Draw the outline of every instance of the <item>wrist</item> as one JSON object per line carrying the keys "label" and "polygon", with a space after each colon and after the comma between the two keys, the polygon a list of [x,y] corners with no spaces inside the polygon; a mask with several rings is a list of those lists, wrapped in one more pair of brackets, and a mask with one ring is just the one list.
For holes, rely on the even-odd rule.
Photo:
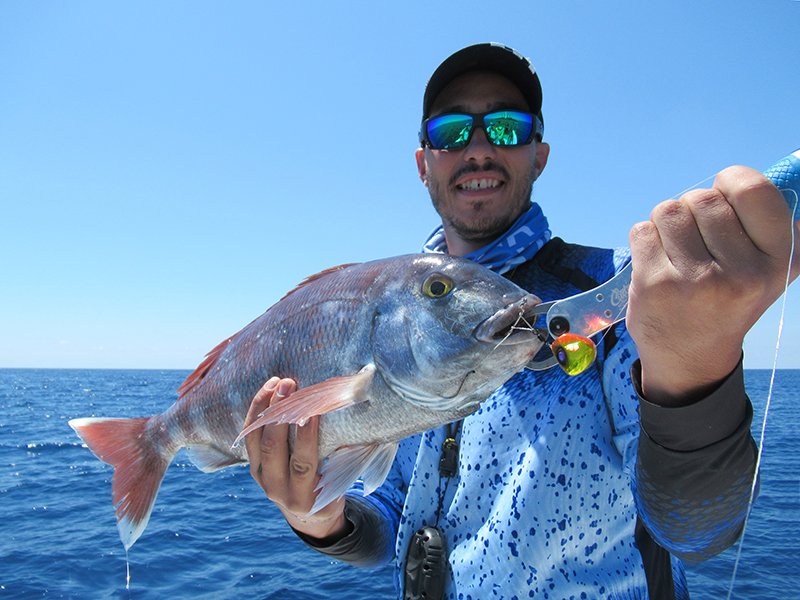
{"label": "wrist", "polygon": [[288,524],[297,534],[304,538],[310,538],[316,541],[315,545],[324,546],[332,544],[352,533],[354,526],[346,517],[343,510],[339,513],[326,518],[319,518],[314,515],[306,518],[283,511]]}
{"label": "wrist", "polygon": [[648,402],[665,407],[681,407],[690,405],[708,396],[734,371],[741,360],[741,350],[739,346],[735,350],[726,352],[720,351],[704,360],[688,352],[681,356],[680,360],[670,360],[671,357],[662,357],[640,354],[642,395]]}

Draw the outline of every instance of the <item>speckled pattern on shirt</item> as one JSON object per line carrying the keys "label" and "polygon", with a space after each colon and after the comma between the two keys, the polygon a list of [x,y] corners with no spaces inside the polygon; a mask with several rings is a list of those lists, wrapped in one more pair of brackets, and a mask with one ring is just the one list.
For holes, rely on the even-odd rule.
{"label": "speckled pattern on shirt", "polygon": [[[638,433],[638,400],[627,375],[637,354],[629,337],[620,326],[620,339],[607,360],[599,362],[578,377],[569,377],[557,368],[541,372],[526,370],[516,375],[484,403],[479,411],[464,420],[461,433],[459,474],[448,483],[439,526],[447,538],[452,578],[447,589],[447,598],[647,598],[646,583],[641,557],[633,541],[636,514],[631,485]],[[405,557],[412,534],[423,525],[435,523],[440,490],[447,482],[438,478],[438,463],[445,432],[442,428],[403,442],[388,485],[408,486],[395,551],[397,557]],[[581,291],[540,270],[534,261],[510,275],[513,280],[546,301]],[[628,259],[627,250],[609,251],[589,251],[578,266],[598,281],[608,280]],[[403,560],[398,561],[397,585],[403,578]]]}
{"label": "speckled pattern on shirt", "polygon": [[[350,510],[359,512],[354,533],[328,547],[310,544],[321,552],[358,564],[379,564],[394,554],[396,585],[402,596],[405,560],[412,535],[421,527],[437,523],[437,510],[441,497],[442,509],[438,524],[448,543],[450,574],[445,596],[452,599],[537,598],[648,599],[647,579],[655,573],[653,598],[689,599],[681,561],[665,553],[647,574],[635,536],[637,517],[665,549],[693,560],[730,546],[737,537],[748,490],[740,490],[742,477],[752,472],[755,460],[748,418],[714,437],[678,440],[691,446],[692,452],[670,451],[640,432],[639,402],[630,373],[638,355],[622,323],[609,352],[599,342],[597,362],[583,374],[571,378],[557,368],[541,372],[525,370],[517,374],[483,403],[479,411],[464,419],[460,434],[459,473],[449,480],[439,478],[438,464],[445,435],[444,428],[403,440],[387,481],[370,496],[360,499],[358,489],[348,492]],[[596,281],[606,281],[630,259],[627,249],[605,250],[569,245],[563,249],[562,264],[579,269]],[[545,301],[566,297],[582,291],[541,269],[535,258],[509,274],[510,278]],[[715,394],[690,408],[699,423],[716,417],[737,396],[742,415],[749,406],[739,372]],[[646,414],[672,424],[659,435],[684,436],[685,422],[670,409],[650,410]],[[636,498],[637,477],[639,488],[648,498]]]}

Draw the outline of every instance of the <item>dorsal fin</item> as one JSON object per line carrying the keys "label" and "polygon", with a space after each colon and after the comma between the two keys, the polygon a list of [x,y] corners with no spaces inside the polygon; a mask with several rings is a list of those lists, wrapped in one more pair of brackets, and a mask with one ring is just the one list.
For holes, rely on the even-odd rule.
{"label": "dorsal fin", "polygon": [[[187,378],[177,390],[178,396],[181,397],[199,385],[217,361],[227,346],[235,336],[235,335],[223,341],[207,354],[202,363]],[[293,289],[284,296],[281,300],[285,299],[295,292],[309,284],[318,280],[334,272],[350,267],[359,263],[349,263],[342,265],[327,269],[306,278]]]}
{"label": "dorsal fin", "polygon": [[318,280],[332,273],[355,265],[360,263],[349,263],[341,265],[335,267],[329,268],[306,278],[293,289],[286,294],[281,300],[285,299],[295,292],[309,284]]}
{"label": "dorsal fin", "polygon": [[177,391],[179,398],[187,393],[197,386],[211,369],[232,339],[231,337],[218,344],[215,348],[208,353],[202,363],[187,378],[180,386]]}

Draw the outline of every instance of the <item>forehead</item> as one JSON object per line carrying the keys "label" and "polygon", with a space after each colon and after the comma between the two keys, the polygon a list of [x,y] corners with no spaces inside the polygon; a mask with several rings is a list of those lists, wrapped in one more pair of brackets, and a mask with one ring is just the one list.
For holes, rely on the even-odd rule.
{"label": "forehead", "polygon": [[436,99],[431,108],[431,116],[454,112],[481,113],[501,109],[513,109],[525,111],[530,111],[529,106],[519,89],[507,78],[496,73],[479,71],[467,73],[456,78],[445,87]]}

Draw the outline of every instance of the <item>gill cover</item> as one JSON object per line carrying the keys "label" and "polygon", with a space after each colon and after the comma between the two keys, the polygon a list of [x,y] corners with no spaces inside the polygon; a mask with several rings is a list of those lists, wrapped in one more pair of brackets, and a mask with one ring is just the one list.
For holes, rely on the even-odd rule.
{"label": "gill cover", "polygon": [[427,268],[408,280],[402,287],[387,290],[377,304],[371,335],[375,363],[386,382],[393,391],[406,400],[428,410],[447,411],[459,408],[463,402],[460,392],[467,374],[479,362],[484,349],[473,333],[477,326],[502,305],[502,294],[482,285],[480,291],[474,289],[476,267],[464,260],[440,270],[442,261],[431,256]]}

